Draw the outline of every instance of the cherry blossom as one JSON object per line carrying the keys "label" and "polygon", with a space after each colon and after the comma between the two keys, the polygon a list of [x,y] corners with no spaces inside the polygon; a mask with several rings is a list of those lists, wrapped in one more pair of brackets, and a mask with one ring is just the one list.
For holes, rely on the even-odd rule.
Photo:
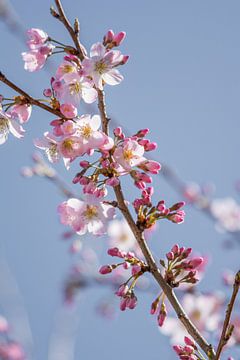
{"label": "cherry blossom", "polygon": [[120,83],[123,79],[123,77],[115,67],[121,64],[123,60],[123,55],[118,50],[114,50],[106,51],[105,47],[100,43],[96,43],[91,47],[90,54],[90,58],[83,59],[83,71],[86,76],[91,76],[95,85],[98,89],[103,90],[104,83],[111,85],[116,85]]}
{"label": "cherry blossom", "polygon": [[32,111],[32,106],[29,104],[28,103],[24,104],[19,104],[17,103],[11,107],[9,112],[10,112],[12,116],[18,120],[21,124],[26,123],[29,119],[31,115]]}
{"label": "cherry blossom", "polygon": [[23,51],[22,56],[24,63],[24,69],[30,72],[38,71],[39,70],[44,66],[46,61],[48,57],[52,52],[54,48],[53,44],[49,44],[41,47],[37,49],[34,49],[28,52],[24,52]]}
{"label": "cherry blossom", "polygon": [[61,223],[69,226],[80,235],[82,235],[88,232],[98,236],[106,233],[107,229],[107,224],[109,220],[113,219],[115,210],[111,205],[105,204],[98,198],[94,195],[87,195],[84,200],[84,201],[76,199],[70,199],[58,206],[58,211],[60,215]]}
{"label": "cherry blossom", "polygon": [[32,28],[27,30],[27,38],[28,36],[27,44],[30,50],[35,49],[41,47],[48,39],[48,34],[42,30],[40,29],[34,28]]}
{"label": "cherry blossom", "polygon": [[17,122],[17,121],[13,119],[11,114],[5,112],[0,108],[0,145],[4,143],[5,143],[8,138],[9,133],[18,138],[22,138],[25,131],[24,130]]}
{"label": "cherry blossom", "polygon": [[121,145],[116,148],[114,152],[113,157],[116,162],[121,165],[124,170],[128,172],[134,167],[144,162],[145,158],[143,157],[144,151],[144,147],[138,144],[139,143],[135,140],[127,139]]}
{"label": "cherry blossom", "polygon": [[68,77],[63,79],[66,81],[60,84],[58,82],[56,88],[56,82],[53,86],[56,92],[58,99],[62,101],[70,103],[75,106],[78,106],[82,98],[86,103],[92,103],[96,100],[97,96],[97,91],[93,87],[93,83],[89,80],[81,76],[76,73],[72,73],[68,75]]}
{"label": "cherry blossom", "polygon": [[42,139],[35,139],[34,141],[34,145],[38,148],[44,150],[47,156],[49,161],[52,163],[58,162],[60,158],[60,154],[58,141],[55,136],[48,132],[46,132],[45,131],[44,136]]}

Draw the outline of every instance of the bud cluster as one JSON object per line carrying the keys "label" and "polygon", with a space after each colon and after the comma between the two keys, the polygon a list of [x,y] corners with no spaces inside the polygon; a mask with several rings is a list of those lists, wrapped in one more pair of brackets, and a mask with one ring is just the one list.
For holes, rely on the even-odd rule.
{"label": "bud cluster", "polygon": [[123,284],[121,284],[115,294],[121,298],[120,304],[120,308],[123,312],[126,308],[133,309],[137,306],[137,298],[134,292],[134,288],[140,276],[142,276],[145,272],[149,271],[149,268],[145,262],[140,259],[132,252],[126,252],[122,251],[116,247],[108,249],[108,254],[113,257],[117,257],[123,260],[121,263],[109,265],[110,264],[102,266],[99,270],[100,274],[104,275],[110,273],[119,266],[122,266],[125,270],[131,268],[131,275],[127,281]]}
{"label": "bud cluster", "polygon": [[169,208],[166,207],[164,200],[159,201],[157,205],[153,206],[151,198],[154,191],[154,187],[150,187],[143,189],[141,194],[141,198],[135,199],[133,205],[138,216],[138,226],[143,229],[147,229],[156,223],[157,220],[165,219],[169,220],[174,223],[180,224],[184,221],[185,213],[183,210],[179,210],[186,204],[184,202],[180,202],[175,204]]}
{"label": "bud cluster", "polygon": [[191,248],[180,247],[177,244],[172,247],[171,251],[166,254],[167,262],[160,260],[161,265],[165,268],[165,273],[164,277],[168,284],[172,287],[177,287],[183,283],[194,284],[198,281],[197,274],[197,268],[203,263],[204,259],[201,257],[188,258],[192,252]]}
{"label": "bud cluster", "polygon": [[198,360],[202,359],[202,357],[198,351],[197,347],[194,341],[190,339],[191,338],[185,336],[184,338],[185,346],[178,345],[174,345],[173,348],[181,360]]}

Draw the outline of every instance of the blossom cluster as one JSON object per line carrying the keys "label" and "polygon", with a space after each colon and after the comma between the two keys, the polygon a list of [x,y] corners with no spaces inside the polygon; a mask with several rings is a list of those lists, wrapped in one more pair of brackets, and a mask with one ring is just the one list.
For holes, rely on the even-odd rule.
{"label": "blossom cluster", "polygon": [[[100,275],[106,275],[121,269],[127,274],[115,293],[120,299],[120,307],[122,311],[135,308],[138,300],[135,293],[135,285],[145,273],[150,272],[150,268],[137,252],[136,240],[127,223],[113,221],[117,209],[123,210],[118,202],[107,200],[107,196],[113,190],[121,192],[120,177],[127,176],[141,194],[132,203],[136,218],[134,225],[141,235],[147,230],[152,229],[158,220],[166,219],[178,225],[184,221],[185,213],[182,209],[185,204],[182,200],[167,208],[164,200],[159,200],[154,204],[152,200],[154,189],[152,185],[154,175],[158,174],[161,169],[160,162],[149,160],[148,153],[157,149],[157,144],[147,138],[150,129],[141,129],[130,136],[126,136],[121,127],[114,128],[112,135],[105,130],[104,122],[109,120],[105,114],[103,98],[105,85],[118,85],[124,79],[118,68],[127,63],[129,57],[123,54],[117,49],[126,36],[125,32],[114,33],[111,29],[104,35],[103,40],[92,45],[89,54],[82,46],[83,56],[79,56],[78,50],[51,38],[47,33],[40,29],[28,29],[27,52],[22,53],[25,69],[31,72],[41,70],[49,57],[59,53],[64,56],[51,79],[48,87],[43,92],[44,99],[35,100],[28,96],[20,95],[11,99],[0,96],[0,145],[6,141],[10,132],[17,138],[23,137],[24,130],[21,126],[29,120],[32,110],[32,104],[37,103],[45,107],[57,116],[50,123],[51,129],[45,132],[42,137],[34,140],[35,146],[44,151],[50,163],[55,163],[62,160],[68,170],[71,164],[78,161],[78,170],[72,181],[76,186],[77,195],[69,197],[57,207],[61,223],[70,227],[70,234],[82,236],[88,233],[98,237],[108,233],[114,246],[108,249],[108,255],[120,259],[118,263],[103,265],[99,270]],[[161,274],[169,289],[184,285],[195,285],[199,279],[198,272],[205,261],[203,257],[191,256],[192,248],[179,247],[176,243],[166,255],[166,260],[160,260],[163,269]],[[219,323],[219,315],[217,311],[220,302],[216,297],[209,295],[194,295],[190,293],[183,296],[183,301],[188,302],[189,315],[203,332],[217,327]],[[162,291],[152,303],[150,312],[157,315],[157,320],[162,332],[171,335],[169,323],[173,322],[165,303],[167,294]],[[201,356],[194,341],[185,336],[185,346],[175,345],[174,349],[181,360],[199,360]],[[37,156],[34,167],[24,169],[24,176],[40,175],[56,180],[56,173]],[[0,343],[0,356],[7,359],[23,360],[24,356],[14,343],[8,344]],[[239,220],[239,209],[231,203],[231,209],[227,224],[223,224],[234,232]],[[66,287],[66,298],[72,299],[74,291],[83,285],[84,281],[77,276]],[[81,114],[81,103],[92,104],[98,99],[100,114]],[[71,252],[75,253],[82,247],[80,238],[71,245]],[[222,223],[225,218],[224,211],[216,212],[213,205],[211,210]],[[132,204],[125,200],[126,209]],[[77,193],[81,185],[81,196]],[[240,342],[236,334],[235,343]],[[209,306],[202,307],[207,302]]]}

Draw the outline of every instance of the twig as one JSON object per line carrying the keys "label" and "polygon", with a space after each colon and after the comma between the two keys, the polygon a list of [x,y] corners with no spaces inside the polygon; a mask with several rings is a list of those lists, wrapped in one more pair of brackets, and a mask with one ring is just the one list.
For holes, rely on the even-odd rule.
{"label": "twig", "polygon": [[14,90],[18,93],[24,96],[29,102],[31,104],[41,108],[59,117],[63,118],[63,116],[60,111],[56,110],[45,104],[35,99],[28,94],[27,93],[12,82],[6,78],[6,77],[0,70],[0,81],[4,83],[8,86]]}
{"label": "twig", "polygon": [[220,356],[224,346],[226,345],[233,331],[233,326],[229,325],[231,316],[236,298],[239,290],[240,284],[240,269],[235,276],[235,280],[233,286],[233,290],[231,298],[229,303],[227,307],[226,314],[223,326],[222,332],[217,349],[216,354],[215,360],[221,359],[220,358]]}
{"label": "twig", "polygon": [[[76,33],[74,29],[71,25],[65,13],[60,0],[55,0],[55,3],[59,13],[57,19],[58,19],[63,23],[70,35],[77,49],[80,60],[83,60],[85,56],[84,56],[79,39],[79,25],[77,30]],[[76,24],[76,20],[75,19],[75,24]],[[75,26],[76,29],[76,25]]]}
{"label": "twig", "polygon": [[[167,284],[162,275],[144,238],[143,233],[138,227],[135,222],[127,206],[126,205],[120,183],[118,186],[114,187],[115,194],[118,202],[119,207],[122,213],[129,225],[140,247],[150,269],[150,271],[164,292],[169,301],[173,307],[179,319],[182,323],[188,332],[198,344],[201,348],[207,355],[211,359],[215,359],[215,354],[213,348],[204,338],[188,317],[178,300],[172,288]],[[106,108],[104,99],[104,95],[102,91],[98,90],[98,104],[100,115],[101,115],[103,131],[108,135],[108,124],[109,120],[106,113]]]}

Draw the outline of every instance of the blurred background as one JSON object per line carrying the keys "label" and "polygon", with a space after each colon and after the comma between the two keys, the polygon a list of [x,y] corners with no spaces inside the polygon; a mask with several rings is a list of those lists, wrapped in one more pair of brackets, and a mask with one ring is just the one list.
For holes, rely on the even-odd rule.
{"label": "blurred background", "polygon": [[[171,168],[186,182],[199,184],[204,190],[215,187],[214,198],[234,197],[238,202],[239,193],[236,189],[236,183],[240,179],[238,155],[240,150],[239,137],[240,52],[239,43],[240,25],[239,21],[240,3],[236,0],[229,2],[221,0],[203,1],[148,1],[114,2],[107,0],[89,2],[69,0],[63,2],[67,14],[72,21],[78,15],[81,27],[81,41],[88,50],[93,43],[101,40],[108,29],[127,31],[127,37],[122,46],[122,52],[130,55],[130,61],[120,70],[125,79],[118,87],[106,87],[106,101],[109,114],[132,134],[141,128],[150,127],[150,138],[159,145],[154,157]],[[40,177],[27,179],[21,176],[20,171],[23,166],[31,164],[31,155],[35,150],[32,140],[49,129],[49,122],[55,118],[35,108],[30,121],[25,127],[27,131],[24,140],[19,141],[11,136],[0,152],[1,172],[1,185],[0,222],[1,226],[0,249],[0,311],[11,323],[13,337],[22,343],[30,359],[67,360],[100,358],[120,360],[125,356],[152,360],[177,358],[169,345],[169,339],[160,333],[155,320],[148,314],[153,297],[146,293],[139,293],[139,305],[135,310],[120,313],[117,300],[111,306],[115,313],[112,319],[100,315],[96,309],[101,301],[112,299],[112,290],[103,286],[88,286],[80,290],[74,304],[65,306],[63,296],[64,282],[73,264],[78,261],[77,255],[69,254],[69,244],[62,239],[62,232],[66,230],[60,225],[56,210],[63,197],[60,191],[51,183]],[[0,4],[0,14],[1,48],[0,69],[11,80],[37,98],[41,98],[43,89],[49,86],[50,74],[54,72],[61,59],[55,56],[44,70],[32,74],[24,71],[20,52],[26,51],[24,40],[24,30],[33,27],[43,29],[52,37],[64,43],[71,43],[62,25],[49,15],[50,1],[13,0],[9,2],[2,0]],[[198,286],[201,291],[210,292],[214,290],[228,292],[222,284],[222,274],[225,269],[239,270],[239,238],[233,234],[216,232],[216,224],[206,212],[189,205],[186,209],[186,219],[184,224],[160,223],[150,240],[155,256],[159,258],[176,243],[193,247],[196,252],[210,256],[205,278]],[[163,176],[156,176],[155,183],[155,199],[165,199],[169,205],[184,198]],[[84,246],[90,244],[105,261],[106,237],[91,239],[87,235],[83,240]],[[60,163],[56,168],[61,176],[75,192],[79,192],[79,187],[71,184],[75,168],[68,171]],[[131,201],[138,192],[129,184],[125,196]],[[15,94],[1,83],[0,93],[11,96]],[[230,354],[235,354],[235,360],[240,360],[240,351],[234,349]],[[83,104],[78,110],[84,114],[86,110]]]}

